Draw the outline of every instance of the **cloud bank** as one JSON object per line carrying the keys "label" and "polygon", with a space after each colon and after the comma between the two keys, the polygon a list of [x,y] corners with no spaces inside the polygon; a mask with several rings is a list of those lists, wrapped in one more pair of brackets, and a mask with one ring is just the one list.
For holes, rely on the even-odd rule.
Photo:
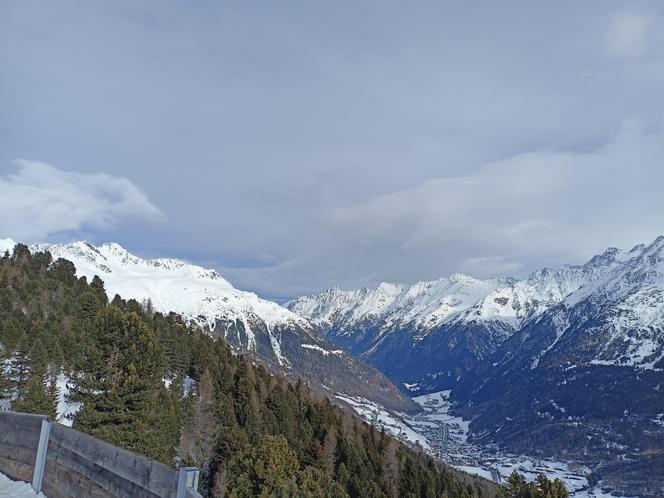
{"label": "cloud bank", "polygon": [[470,174],[434,179],[413,188],[375,197],[363,203],[328,211],[320,219],[321,231],[328,235],[310,253],[318,256],[291,260],[271,267],[251,269],[226,269],[231,276],[263,286],[275,284],[270,290],[279,292],[279,282],[293,280],[302,287],[286,288],[287,292],[297,293],[310,285],[308,268],[319,266],[333,283],[369,284],[379,280],[409,281],[434,278],[458,271],[481,277],[520,274],[544,264],[553,266],[580,262],[611,245],[629,249],[637,243],[650,241],[664,232],[664,133],[662,128],[648,130],[627,122],[611,142],[593,151],[542,151],[523,154],[504,160],[487,164]]}
{"label": "cloud bank", "polygon": [[17,171],[0,178],[0,233],[19,241],[32,242],[46,240],[52,236],[64,232],[76,232],[84,229],[105,230],[113,229],[126,220],[135,219],[154,221],[161,219],[163,213],[150,202],[145,193],[127,179],[103,173],[80,173],[64,171],[45,163],[26,160],[16,160]]}

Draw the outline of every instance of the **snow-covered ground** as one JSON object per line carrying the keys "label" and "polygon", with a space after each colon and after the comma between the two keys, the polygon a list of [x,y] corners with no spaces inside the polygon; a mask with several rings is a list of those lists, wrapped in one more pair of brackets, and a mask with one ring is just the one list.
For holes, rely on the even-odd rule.
{"label": "snow-covered ground", "polygon": [[402,415],[396,414],[390,412],[380,405],[362,398],[337,394],[336,398],[348,403],[359,415],[373,425],[384,428],[390,434],[398,438],[419,445],[426,451],[432,454],[433,450],[429,444],[426,437],[418,433],[415,427],[409,424]]}
{"label": "snow-covered ground", "polygon": [[56,409],[57,412],[56,419],[60,424],[70,427],[72,426],[74,417],[81,407],[81,402],[74,402],[69,399],[70,394],[71,380],[69,377],[62,373],[57,376],[56,383],[58,390],[58,401]]}
{"label": "snow-covered ground", "polygon": [[529,480],[534,480],[541,472],[551,479],[560,478],[565,484],[573,498],[608,498],[610,494],[601,490],[601,483],[591,489],[587,479],[589,469],[581,466],[553,460],[534,458],[523,455],[515,455],[481,448],[468,442],[469,422],[450,414],[449,390],[413,398],[425,411],[413,416],[391,412],[377,404],[360,398],[337,395],[337,397],[351,405],[356,412],[371,424],[381,427],[394,436],[402,440],[419,446],[429,453],[460,470],[486,478],[503,484],[515,469]]}
{"label": "snow-covered ground", "polygon": [[20,481],[13,481],[3,474],[0,474],[0,498],[47,498],[42,492],[38,494],[32,489],[31,484]]}
{"label": "snow-covered ground", "polygon": [[332,354],[339,355],[343,354],[343,350],[327,350],[315,344],[301,344],[301,347],[304,348],[317,351],[325,356]]}

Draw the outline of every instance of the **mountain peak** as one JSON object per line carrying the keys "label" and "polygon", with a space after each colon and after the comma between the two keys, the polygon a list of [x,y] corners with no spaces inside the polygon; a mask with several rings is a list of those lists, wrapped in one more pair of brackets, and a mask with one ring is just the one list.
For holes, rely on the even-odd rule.
{"label": "mountain peak", "polygon": [[125,257],[129,256],[130,254],[124,247],[117,243],[113,242],[106,242],[101,245],[99,249],[104,251],[104,252],[120,256]]}
{"label": "mountain peak", "polygon": [[448,280],[453,283],[470,283],[479,282],[476,278],[463,273],[456,272],[447,277]]}
{"label": "mountain peak", "polygon": [[[119,244],[110,241],[97,247],[86,241],[78,241],[66,244],[35,244],[30,249],[34,251],[48,251],[56,258],[64,258],[73,262],[79,276],[86,276],[89,280],[95,275],[101,276],[104,281],[109,297],[118,294],[127,299],[133,298],[139,301],[150,299],[158,311],[167,313],[173,311],[202,326],[214,327],[219,320],[236,321],[243,324],[243,328],[248,331],[259,321],[269,327],[281,324],[298,323],[303,326],[308,325],[305,320],[275,303],[258,298],[255,294],[236,289],[214,270],[192,265],[176,259],[143,259],[132,254]],[[252,342],[250,333],[247,341]]]}
{"label": "mountain peak", "polygon": [[374,288],[382,293],[389,294],[395,294],[400,291],[402,287],[398,284],[390,282],[381,282]]}
{"label": "mountain peak", "polygon": [[662,251],[664,248],[664,235],[659,235],[653,242],[650,246],[648,246],[647,250],[653,250]]}
{"label": "mountain peak", "polygon": [[623,251],[617,248],[613,247],[609,247],[601,254],[596,255],[591,258],[583,267],[596,267],[603,266],[611,264],[615,262],[619,256],[623,254]]}

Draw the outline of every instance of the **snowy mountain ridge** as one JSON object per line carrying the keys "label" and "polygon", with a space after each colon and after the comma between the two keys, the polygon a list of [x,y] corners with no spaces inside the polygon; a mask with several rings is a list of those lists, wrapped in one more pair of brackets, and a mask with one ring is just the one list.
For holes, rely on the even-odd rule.
{"label": "snowy mountain ridge", "polygon": [[361,335],[369,329],[378,329],[379,337],[394,331],[409,330],[417,340],[444,325],[455,326],[478,324],[495,330],[506,337],[529,321],[534,320],[557,305],[572,307],[589,297],[615,307],[612,319],[617,329],[640,327],[663,327],[664,318],[664,267],[662,260],[664,237],[659,237],[650,246],[640,245],[627,252],[612,247],[582,265],[574,266],[569,265],[558,269],[542,268],[520,280],[511,278],[481,280],[460,274],[428,282],[419,282],[409,286],[398,284],[382,283],[376,287],[345,291],[336,287],[315,295],[298,298],[285,305],[293,311],[307,318],[326,334],[333,330],[335,336]]}
{"label": "snowy mountain ridge", "polygon": [[[304,319],[275,303],[261,299],[256,294],[236,289],[215,271],[174,259],[142,259],[132,254],[116,243],[106,243],[96,247],[84,240],[67,244],[35,244],[29,248],[35,252],[48,251],[56,258],[60,257],[73,261],[80,276],[85,276],[89,279],[98,274],[104,282],[110,299],[116,294],[123,297],[141,300],[150,299],[158,312],[175,311],[200,326],[206,326],[214,331],[217,324],[241,321],[247,334],[247,349],[255,349],[254,327],[259,324],[270,328],[276,325],[298,325],[306,328],[308,324]],[[229,332],[227,327],[222,333],[226,338]]]}
{"label": "snowy mountain ridge", "polygon": [[437,280],[419,282],[409,286],[392,283],[382,283],[373,288],[345,291],[335,287],[314,296],[302,297],[285,304],[288,308],[310,319],[315,324],[323,327],[338,325],[343,333],[350,334],[365,321],[384,321],[385,328],[409,324],[420,330],[426,330],[450,321],[469,308],[485,295],[509,283],[507,280],[499,279],[480,280],[463,274],[454,274]]}

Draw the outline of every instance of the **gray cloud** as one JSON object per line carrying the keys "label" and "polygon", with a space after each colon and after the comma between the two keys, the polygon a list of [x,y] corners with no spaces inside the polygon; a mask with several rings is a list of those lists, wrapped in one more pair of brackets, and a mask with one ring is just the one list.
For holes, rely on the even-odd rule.
{"label": "gray cloud", "polygon": [[653,19],[650,17],[641,13],[633,11],[619,11],[614,14],[613,21],[608,33],[607,42],[609,49],[614,55],[631,57],[640,56],[648,49],[648,39],[653,28]]}
{"label": "gray cloud", "polygon": [[82,174],[60,170],[48,164],[25,160],[17,160],[18,171],[0,179],[0,233],[16,240],[31,242],[46,240],[53,235],[85,229],[108,230],[129,219],[136,218],[154,221],[161,218],[162,214],[148,199],[145,194],[129,180],[102,173],[94,174]]}
{"label": "gray cloud", "polygon": [[[555,265],[580,262],[609,246],[629,248],[637,243],[651,240],[664,231],[664,197],[660,188],[664,183],[664,128],[646,130],[633,123],[627,123],[611,142],[591,152],[557,151],[532,152],[485,165],[471,174],[431,180],[417,187],[377,197],[356,205],[332,210],[320,219],[321,231],[326,233],[322,243],[309,253],[318,255],[312,260],[310,256],[273,267],[227,271],[243,280],[265,285],[270,282],[299,281],[294,275],[307,275],[310,267],[322,267],[332,281],[343,283],[359,278],[361,285],[382,279],[401,281],[432,278],[456,271],[462,271],[478,276],[519,274],[544,264]],[[304,278],[298,282],[303,288],[294,287],[286,290],[296,293],[315,283]],[[279,291],[276,284],[270,291]]]}
{"label": "gray cloud", "polygon": [[[664,29],[664,5],[658,0],[575,2],[485,1],[466,3],[424,0],[415,6],[396,1],[288,3],[142,1],[49,3],[27,0],[0,5],[0,165],[19,157],[38,157],[81,174],[103,171],[141,185],[169,222],[153,225],[126,216],[116,230],[90,227],[86,236],[101,241],[112,238],[143,255],[180,257],[221,269],[237,285],[269,295],[287,296],[336,284],[348,286],[390,279],[410,281],[458,270],[480,274],[526,271],[534,266],[579,260],[614,239],[616,245],[663,230],[661,205],[653,201],[635,224],[626,222],[619,209],[631,213],[651,196],[653,180],[645,180],[645,156],[629,140],[650,146],[649,164],[661,164],[663,157],[653,143],[664,117]],[[617,205],[607,205],[600,192],[612,192]],[[637,170],[635,177],[626,177],[620,168]]]}

